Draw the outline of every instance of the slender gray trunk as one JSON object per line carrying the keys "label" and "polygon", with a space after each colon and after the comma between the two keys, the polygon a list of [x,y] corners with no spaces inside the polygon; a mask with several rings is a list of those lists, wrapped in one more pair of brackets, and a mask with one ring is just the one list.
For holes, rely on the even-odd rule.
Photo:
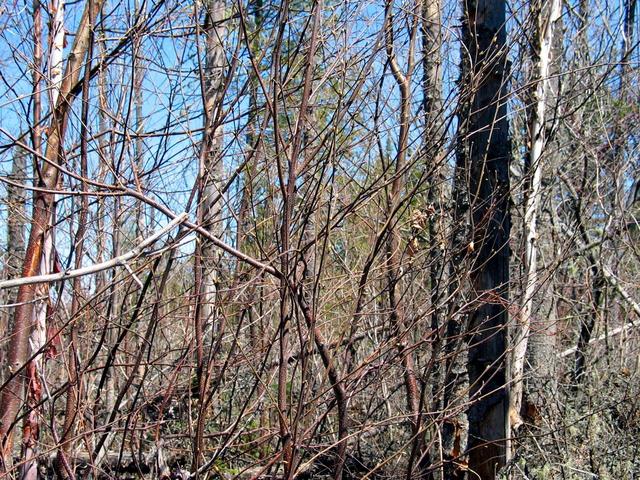
{"label": "slender gray trunk", "polygon": [[[199,173],[200,191],[198,210],[199,222],[209,233],[218,238],[222,237],[222,186],[223,164],[222,160],[223,130],[221,123],[222,100],[225,72],[227,65],[224,48],[227,31],[225,16],[226,5],[224,0],[209,0],[204,3],[206,11],[204,34],[204,50],[205,62],[202,74],[204,109],[204,131],[201,148]],[[221,250],[210,241],[201,237],[199,241],[198,270],[198,307],[196,311],[197,373],[199,387],[200,409],[194,442],[194,471],[198,471],[200,458],[203,453],[204,416],[205,394],[208,383],[208,365],[210,360],[205,352],[205,332],[210,329],[212,334],[220,333],[221,326],[216,324],[216,316]]]}
{"label": "slender gray trunk", "polygon": [[[27,193],[26,189],[13,184],[27,184],[27,152],[17,148],[13,157],[11,174],[7,177],[10,182],[7,186],[6,208],[7,222],[7,249],[5,267],[5,278],[10,279],[19,277],[25,254],[25,228],[27,221],[26,213]],[[1,338],[7,338],[13,322],[13,309],[6,309],[6,318],[3,311],[3,321],[0,333]],[[17,289],[14,288],[3,292],[5,304],[12,304],[16,303]],[[2,358],[5,358],[6,352],[3,342],[2,351]],[[3,381],[5,372],[1,372]]]}

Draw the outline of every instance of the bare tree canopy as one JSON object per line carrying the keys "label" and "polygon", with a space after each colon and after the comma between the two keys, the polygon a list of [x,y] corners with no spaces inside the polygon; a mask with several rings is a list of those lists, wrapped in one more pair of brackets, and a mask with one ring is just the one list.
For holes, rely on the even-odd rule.
{"label": "bare tree canopy", "polygon": [[193,0],[35,1],[3,4],[0,13],[0,249],[0,477],[28,480],[43,478],[421,479],[633,478],[639,471],[640,333],[639,206],[640,60],[637,1],[488,0],[336,1]]}

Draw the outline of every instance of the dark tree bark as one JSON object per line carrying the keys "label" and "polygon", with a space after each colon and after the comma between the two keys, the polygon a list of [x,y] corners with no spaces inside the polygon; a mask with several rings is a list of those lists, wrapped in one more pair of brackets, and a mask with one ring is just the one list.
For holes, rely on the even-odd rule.
{"label": "dark tree bark", "polygon": [[493,479],[505,462],[507,427],[508,388],[506,384],[506,334],[509,273],[509,239],[511,223],[509,209],[509,173],[510,141],[506,102],[508,69],[506,57],[506,0],[464,0],[461,94],[463,99],[459,135],[458,161],[465,173],[464,184],[469,205],[470,236],[466,249],[470,262],[470,285],[475,298],[470,305],[467,325],[469,394],[471,404],[468,411],[468,469],[482,479]]}

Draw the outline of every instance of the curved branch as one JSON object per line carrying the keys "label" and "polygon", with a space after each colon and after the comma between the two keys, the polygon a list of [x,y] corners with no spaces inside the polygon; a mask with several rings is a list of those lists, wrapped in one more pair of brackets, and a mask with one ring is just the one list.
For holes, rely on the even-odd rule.
{"label": "curved branch", "polygon": [[74,278],[95,273],[122,265],[141,254],[148,246],[180,224],[184,223],[188,217],[188,213],[183,213],[173,219],[171,222],[151,236],[142,241],[138,246],[124,254],[113,258],[107,261],[92,265],[87,267],[50,274],[18,278],[0,282],[0,289],[4,289],[22,285],[27,285],[57,281]]}

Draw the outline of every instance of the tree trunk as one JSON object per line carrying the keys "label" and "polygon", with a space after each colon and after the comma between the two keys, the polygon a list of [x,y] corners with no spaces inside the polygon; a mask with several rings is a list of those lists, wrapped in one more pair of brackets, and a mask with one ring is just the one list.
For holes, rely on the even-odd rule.
{"label": "tree trunk", "polygon": [[[199,222],[205,230],[219,239],[222,235],[222,182],[223,164],[222,160],[223,132],[220,115],[222,110],[222,94],[227,64],[224,50],[227,28],[225,21],[226,5],[223,0],[209,0],[204,3],[206,14],[204,34],[205,44],[205,63],[202,74],[204,113],[204,129],[200,157],[200,196],[198,210]],[[211,329],[213,335],[217,334],[220,326],[216,324],[216,307],[219,278],[220,250],[210,241],[203,237],[199,238],[198,272],[198,306],[196,312],[197,373],[200,403],[194,443],[193,471],[198,471],[200,458],[203,452],[203,438],[205,423],[205,395],[208,383],[208,365],[210,360],[205,352],[205,329]]]}
{"label": "tree trunk", "polygon": [[[388,61],[400,94],[400,110],[398,143],[387,209],[389,228],[386,253],[390,323],[397,347],[398,355],[402,364],[407,406],[410,422],[413,448],[413,452],[421,452],[422,448],[420,425],[420,390],[416,376],[414,356],[410,347],[411,337],[406,327],[403,297],[401,235],[399,229],[399,214],[405,182],[405,166],[408,147],[411,106],[411,80],[415,65],[413,55],[421,11],[419,1],[415,7],[415,11],[411,13],[411,23],[407,64],[405,73],[400,69],[394,46],[393,1],[388,1],[385,6],[385,45]],[[412,465],[410,461],[407,476],[411,476]]]}
{"label": "tree trunk", "polygon": [[[49,134],[49,139],[45,155],[48,160],[41,165],[38,185],[47,191],[41,190],[35,194],[33,215],[28,245],[26,251],[22,273],[24,277],[37,275],[53,210],[54,196],[51,192],[57,188],[59,175],[57,165],[63,161],[62,151],[64,134],[67,122],[67,116],[71,102],[70,92],[77,82],[81,70],[80,66],[88,47],[90,36],[89,12],[96,12],[100,9],[102,0],[96,0],[87,3],[72,46],[60,88],[60,93],[54,105],[53,118]],[[9,346],[8,369],[11,376],[0,396],[0,436],[2,443],[2,458],[4,467],[11,454],[12,438],[14,423],[19,409],[24,399],[24,370],[29,354],[29,336],[34,326],[35,315],[33,303],[39,289],[33,285],[24,285],[19,288],[14,323],[12,330],[12,341]]]}
{"label": "tree trunk", "polygon": [[[20,270],[25,254],[25,235],[27,194],[25,189],[15,184],[27,184],[27,152],[17,148],[13,156],[11,173],[7,179],[11,182],[7,186],[6,208],[7,212],[7,254],[5,270],[5,275],[8,280],[20,276]],[[9,332],[13,323],[12,311],[10,309],[2,319],[7,319],[0,331],[1,338],[8,338]],[[16,300],[16,289],[11,289],[3,292],[6,304],[14,304]],[[4,344],[2,344],[2,356],[6,355]],[[3,371],[2,381],[6,380]]]}
{"label": "tree trunk", "polygon": [[[441,200],[445,157],[443,146],[445,130],[440,118],[443,110],[442,93],[441,53],[442,43],[441,18],[441,0],[423,0],[421,7],[422,65],[423,69],[422,86],[423,93],[422,106],[424,112],[423,151],[424,161],[427,171],[427,203],[418,222],[426,222],[426,232],[428,236],[430,305],[431,311],[430,326],[434,336],[431,351],[431,358],[423,375],[424,380],[430,379],[431,387],[431,397],[427,396],[428,388],[421,389],[420,410],[431,407],[432,412],[440,411],[441,400],[440,391],[443,382],[441,376],[444,371],[441,367],[440,360],[442,345],[442,336],[440,330],[445,313],[442,300],[444,291],[444,268],[442,242],[442,232],[444,211]],[[431,463],[430,453],[425,447],[426,438],[420,433],[420,441],[414,443],[409,462],[409,478],[427,478],[427,467]],[[441,447],[438,440],[442,436],[436,433],[431,442],[435,447]],[[421,415],[418,419],[417,432],[423,429],[423,420]]]}
{"label": "tree trunk", "polygon": [[[69,386],[66,399],[65,416],[61,438],[57,441],[60,445],[54,464],[57,474],[61,479],[66,480],[76,478],[68,459],[69,459],[73,444],[72,439],[75,433],[76,418],[77,418],[82,394],[79,359],[78,354],[79,343],[78,338],[78,323],[80,323],[82,286],[80,277],[76,277],[73,282],[71,309],[71,319],[72,323],[68,354]],[[91,30],[86,63],[84,69],[84,85],[82,93],[82,117],[80,147],[80,164],[81,186],[83,191],[87,192],[88,163],[89,88],[91,65],[93,50],[93,32]],[[75,269],[81,268],[84,252],[84,245],[89,207],[89,201],[88,196],[84,195],[79,199],[79,208],[78,227],[75,242]],[[89,20],[90,24],[94,24],[96,18],[91,16]]]}
{"label": "tree trunk", "polygon": [[[537,413],[550,404],[549,398],[556,390],[556,363],[548,360],[554,355],[556,346],[556,329],[558,320],[556,314],[556,301],[550,296],[553,287],[549,285],[540,287],[537,291],[538,299],[544,299],[551,298],[550,302],[538,301],[540,313],[536,319],[532,318],[532,322],[527,355],[530,375],[526,375],[527,369],[525,365],[525,380],[523,404],[525,411],[529,409],[529,419],[538,425],[540,418]],[[545,141],[552,141],[553,131],[557,122],[561,87],[560,76],[562,64],[563,46],[562,15],[555,22],[550,55],[550,61],[548,78],[549,90],[546,95],[545,120]],[[547,7],[544,11],[543,16],[549,16],[548,10],[552,4],[546,3]],[[527,162],[530,168],[531,156],[527,155]],[[562,1],[559,12],[562,13]],[[548,310],[548,314],[543,313]]]}
{"label": "tree trunk", "polygon": [[[47,320],[52,307],[49,298],[50,284],[45,283],[35,286],[38,298],[34,305],[34,324],[30,336],[30,355],[32,359],[26,369],[27,377],[27,404],[29,412],[23,423],[23,446],[22,458],[24,462],[21,468],[21,479],[26,480],[36,479],[37,475],[37,454],[36,449],[39,438],[39,418],[40,414],[38,406],[41,400],[46,359],[43,353],[47,340]],[[56,105],[59,97],[63,71],[63,54],[65,38],[64,15],[65,4],[63,0],[56,0],[52,2],[53,17],[50,24],[49,72],[48,76],[50,105]],[[55,260],[54,233],[53,227],[55,216],[55,194],[50,216],[44,236],[42,252],[38,274],[43,275],[52,273]]]}
{"label": "tree trunk", "polygon": [[513,346],[511,366],[511,386],[509,406],[509,419],[511,426],[511,435],[515,434],[522,422],[520,414],[522,404],[524,367],[534,308],[535,295],[538,289],[537,243],[538,239],[537,224],[537,217],[542,193],[541,189],[543,168],[542,155],[547,139],[548,119],[546,110],[553,93],[552,86],[551,71],[555,29],[561,13],[561,0],[551,0],[548,4],[538,1],[532,3],[536,25],[536,31],[532,55],[535,57],[536,71],[532,80],[535,89],[533,93],[534,107],[531,113],[529,133],[529,169],[527,173],[529,178],[524,221],[525,251],[525,271],[526,283],[521,311]]}
{"label": "tree trunk", "polygon": [[468,355],[469,398],[471,403],[468,412],[468,469],[482,479],[493,479],[505,462],[505,440],[507,436],[507,424],[508,388],[506,384],[506,334],[509,280],[509,239],[511,223],[509,211],[510,194],[509,175],[510,141],[506,102],[508,74],[506,55],[506,2],[502,0],[465,0],[462,31],[464,43],[461,86],[464,99],[461,124],[465,124],[460,132],[460,159],[465,168],[471,232],[467,247],[471,262],[470,280],[472,291],[476,297],[470,305],[467,332],[469,346]]}

